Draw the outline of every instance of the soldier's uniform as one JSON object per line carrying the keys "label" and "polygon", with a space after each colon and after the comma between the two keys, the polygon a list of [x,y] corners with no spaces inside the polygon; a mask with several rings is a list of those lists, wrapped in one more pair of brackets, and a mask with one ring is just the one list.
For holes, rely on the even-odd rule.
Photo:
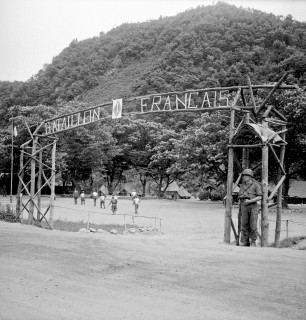
{"label": "soldier's uniform", "polygon": [[257,223],[259,210],[259,206],[257,202],[248,204],[244,203],[246,199],[252,199],[258,196],[262,196],[262,188],[259,183],[252,179],[252,180],[247,183],[245,181],[240,187],[239,195],[240,201],[241,225],[242,232],[244,239],[244,245],[249,246],[250,244],[250,240],[255,243],[257,239]]}

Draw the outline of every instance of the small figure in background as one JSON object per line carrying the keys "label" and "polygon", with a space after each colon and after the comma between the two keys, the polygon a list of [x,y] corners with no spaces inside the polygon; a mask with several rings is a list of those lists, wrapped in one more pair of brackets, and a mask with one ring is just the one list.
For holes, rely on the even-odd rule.
{"label": "small figure in background", "polygon": [[111,205],[111,209],[114,215],[115,213],[116,215],[117,209],[118,198],[113,195],[112,196],[112,197],[110,201],[109,206]]}
{"label": "small figure in background", "polygon": [[135,209],[135,214],[138,214],[138,212],[140,201],[139,197],[136,195],[133,201],[133,202]]}
{"label": "small figure in background", "polygon": [[105,209],[105,200],[106,198],[104,194],[102,193],[101,192],[100,201],[100,208],[104,207],[103,208]]}
{"label": "small figure in background", "polygon": [[134,189],[131,194],[132,200],[134,200],[137,195],[136,191]]}
{"label": "small figure in background", "polygon": [[98,195],[98,194],[95,189],[92,194],[94,203],[94,206],[96,206],[96,202]]}
{"label": "small figure in background", "polygon": [[81,192],[80,198],[81,196],[81,205],[85,205],[85,194],[83,189]]}
{"label": "small figure in background", "polygon": [[79,196],[79,193],[77,189],[75,188],[73,192],[74,203],[77,204],[77,200]]}

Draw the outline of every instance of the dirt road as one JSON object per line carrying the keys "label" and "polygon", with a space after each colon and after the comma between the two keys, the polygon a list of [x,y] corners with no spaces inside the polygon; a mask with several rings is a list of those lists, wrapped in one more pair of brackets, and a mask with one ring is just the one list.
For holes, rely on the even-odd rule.
{"label": "dirt road", "polygon": [[[185,320],[198,319],[255,320],[305,319],[306,311],[306,251],[291,249],[257,248],[238,247],[222,243],[224,208],[217,204],[204,204],[200,202],[150,200],[141,202],[140,213],[162,218],[163,234],[150,235],[138,234],[113,235],[109,234],[85,234],[43,230],[33,226],[0,222],[0,278],[1,282],[0,299],[0,319],[111,319],[155,320],[162,319]],[[57,208],[56,217],[78,220],[88,217],[88,212],[79,211],[81,207],[72,205],[71,199],[59,199],[56,205],[72,209]],[[87,207],[92,222],[102,222],[112,217],[101,215],[100,208],[91,207]],[[126,200],[119,202],[119,211],[127,213],[132,210],[131,203]],[[119,216],[112,219],[123,219]]]}

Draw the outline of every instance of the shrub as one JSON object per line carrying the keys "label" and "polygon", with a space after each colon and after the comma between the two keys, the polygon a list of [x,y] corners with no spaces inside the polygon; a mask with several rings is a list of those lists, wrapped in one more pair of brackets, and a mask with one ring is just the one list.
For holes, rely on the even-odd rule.
{"label": "shrub", "polygon": [[306,239],[306,236],[293,236],[295,237],[290,237],[282,240],[281,242],[280,240],[279,248],[288,248],[293,246],[299,243],[300,240]]}
{"label": "shrub", "polygon": [[205,190],[201,190],[198,195],[198,197],[201,201],[208,200],[210,195],[209,191]]}
{"label": "shrub", "polygon": [[212,190],[211,195],[211,200],[214,201],[223,200],[223,199],[226,194],[223,188],[222,187],[218,187],[217,189]]}

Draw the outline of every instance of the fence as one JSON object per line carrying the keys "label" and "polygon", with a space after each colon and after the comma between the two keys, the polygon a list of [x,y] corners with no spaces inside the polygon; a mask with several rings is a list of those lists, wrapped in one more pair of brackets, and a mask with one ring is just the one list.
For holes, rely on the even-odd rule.
{"label": "fence", "polygon": [[[286,233],[286,239],[288,239],[290,233],[290,236],[296,236],[306,234],[306,222],[302,221],[296,221],[289,219],[281,219],[281,227],[282,225],[281,234],[284,230]],[[260,235],[261,233],[261,219],[258,219],[258,229]],[[270,220],[269,218],[270,228],[272,224],[274,226],[276,225],[276,221],[274,220]],[[295,226],[290,228],[289,228],[289,223],[293,224]],[[285,228],[283,228],[284,223],[282,222],[285,222]],[[299,228],[295,227],[297,226],[301,226]],[[270,231],[270,236],[272,236],[272,234]]]}
{"label": "fence", "polygon": [[[154,225],[155,229],[158,229],[161,234],[162,230],[162,219],[155,217],[146,216],[142,215],[135,215],[123,213],[123,214],[118,213],[114,215],[114,214],[107,213],[94,211],[86,210],[82,210],[69,207],[57,206],[54,207],[57,208],[61,208],[66,210],[70,210],[82,212],[86,212],[87,214],[87,230],[89,229],[90,223],[94,223],[91,218],[91,214],[106,215],[104,216],[115,217],[123,217],[123,222],[125,231],[127,228],[127,217],[131,217],[133,224],[135,224],[135,220],[137,220],[141,218],[149,220],[154,220]],[[159,227],[157,228],[157,222],[159,222]]]}

